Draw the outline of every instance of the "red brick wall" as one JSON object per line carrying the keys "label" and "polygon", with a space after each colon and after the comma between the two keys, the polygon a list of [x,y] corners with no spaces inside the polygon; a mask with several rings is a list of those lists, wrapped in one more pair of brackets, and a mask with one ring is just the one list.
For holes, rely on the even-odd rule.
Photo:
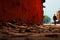
{"label": "red brick wall", "polygon": [[21,18],[22,22],[37,23],[38,23],[42,24],[43,16],[43,9],[42,0],[0,0],[0,20],[4,20],[5,21],[10,20],[17,19]]}

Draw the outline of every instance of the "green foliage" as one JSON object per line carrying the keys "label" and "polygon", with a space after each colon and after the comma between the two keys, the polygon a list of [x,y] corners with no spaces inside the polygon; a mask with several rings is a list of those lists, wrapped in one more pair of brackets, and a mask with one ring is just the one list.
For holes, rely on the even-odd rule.
{"label": "green foliage", "polygon": [[51,19],[49,16],[45,15],[44,14],[43,23],[50,23]]}

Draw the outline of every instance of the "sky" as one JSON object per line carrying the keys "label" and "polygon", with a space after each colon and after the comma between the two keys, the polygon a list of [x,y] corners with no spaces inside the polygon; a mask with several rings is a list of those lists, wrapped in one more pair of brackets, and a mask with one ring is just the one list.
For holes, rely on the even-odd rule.
{"label": "sky", "polygon": [[57,11],[60,10],[60,0],[46,0],[46,1],[43,5],[47,8],[42,9],[44,10],[44,15],[48,15],[51,19],[51,23],[53,20],[52,19],[54,18],[52,18],[54,14],[56,14]]}

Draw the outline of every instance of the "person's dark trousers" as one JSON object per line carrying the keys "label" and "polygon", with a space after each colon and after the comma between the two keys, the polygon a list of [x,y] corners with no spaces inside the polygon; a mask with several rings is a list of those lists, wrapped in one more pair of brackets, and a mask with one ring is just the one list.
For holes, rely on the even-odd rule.
{"label": "person's dark trousers", "polygon": [[56,20],[54,20],[54,24],[56,25]]}

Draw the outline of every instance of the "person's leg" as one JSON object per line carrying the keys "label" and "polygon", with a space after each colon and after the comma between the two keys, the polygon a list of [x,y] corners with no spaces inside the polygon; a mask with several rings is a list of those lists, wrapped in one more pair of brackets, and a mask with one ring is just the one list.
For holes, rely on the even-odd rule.
{"label": "person's leg", "polygon": [[56,20],[54,20],[54,24],[56,25]]}

